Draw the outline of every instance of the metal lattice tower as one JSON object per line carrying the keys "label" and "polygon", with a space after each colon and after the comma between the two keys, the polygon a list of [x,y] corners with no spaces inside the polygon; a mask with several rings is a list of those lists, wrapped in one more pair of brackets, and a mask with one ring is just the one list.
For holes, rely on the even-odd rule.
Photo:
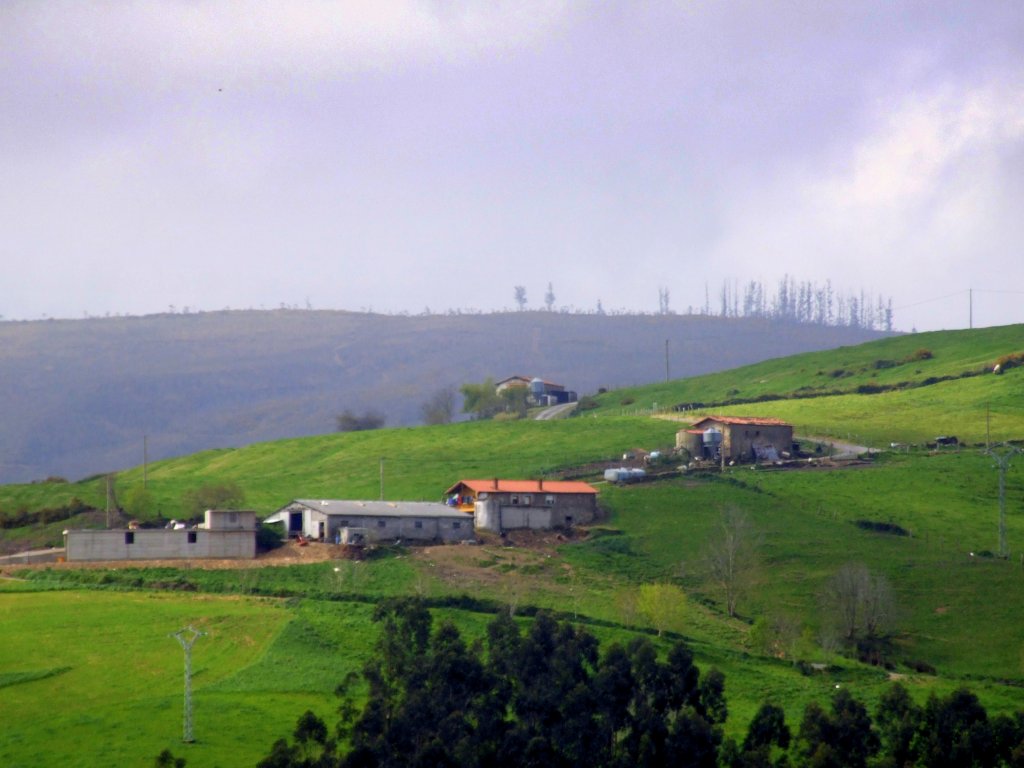
{"label": "metal lattice tower", "polygon": [[999,541],[999,555],[1006,558],[1009,554],[1006,536],[1005,484],[1006,475],[1013,457],[1023,452],[1014,446],[1002,446],[1001,450],[990,449],[985,452],[993,458],[999,473],[999,523],[998,527]]}
{"label": "metal lattice tower", "polygon": [[178,640],[184,650],[184,704],[183,727],[183,742],[190,743],[195,741],[193,734],[192,703],[191,688],[191,653],[192,647],[198,638],[207,633],[196,630],[191,625],[170,635]]}

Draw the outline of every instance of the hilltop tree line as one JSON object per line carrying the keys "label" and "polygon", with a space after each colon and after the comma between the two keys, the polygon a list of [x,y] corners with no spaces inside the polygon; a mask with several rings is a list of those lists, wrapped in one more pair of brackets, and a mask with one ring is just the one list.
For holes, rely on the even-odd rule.
{"label": "hilltop tree line", "polygon": [[532,766],[755,768],[792,765],[824,768],[998,766],[1024,766],[1024,714],[989,716],[974,694],[963,688],[919,705],[899,683],[893,684],[879,700],[874,715],[844,687],[838,687],[827,708],[813,702],[806,706],[800,722],[791,728],[780,705],[767,700],[759,707],[741,740],[723,736],[728,713],[725,676],[714,668],[702,674],[686,644],[677,640],[662,659],[650,639],[638,638],[601,649],[598,640],[586,630],[539,613],[525,631],[505,612],[490,623],[485,640],[468,645],[450,621],[433,628],[430,612],[418,598],[401,598],[380,603],[373,617],[382,627],[373,657],[365,666],[361,678],[367,689],[366,703],[358,709],[350,697],[359,679],[353,675],[338,688],[340,721],[333,729],[309,710],[299,718],[290,740],[278,739],[259,768],[395,768],[413,766],[527,767]]}
{"label": "hilltop tree line", "polygon": [[[709,286],[705,285],[705,301],[703,307],[696,309],[691,304],[685,314],[734,318],[747,317],[829,326],[845,326],[870,330],[893,331],[894,314],[891,297],[873,296],[862,291],[845,293],[834,289],[829,279],[822,285],[811,281],[798,281],[787,273],[773,288],[760,281],[724,281],[713,300]],[[675,314],[671,307],[671,296],[668,287],[662,286],[658,290],[658,314],[664,315]],[[514,300],[519,311],[525,311],[528,301],[526,287],[518,284],[514,289]],[[555,297],[553,286],[549,283],[544,299],[545,311],[554,311]],[[599,299],[594,314],[607,314]]]}

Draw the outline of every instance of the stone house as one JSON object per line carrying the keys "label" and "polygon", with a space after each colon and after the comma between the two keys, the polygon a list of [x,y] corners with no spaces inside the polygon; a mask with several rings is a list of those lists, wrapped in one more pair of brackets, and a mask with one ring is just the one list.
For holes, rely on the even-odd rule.
{"label": "stone house", "polygon": [[757,417],[709,416],[698,421],[689,428],[677,432],[676,447],[685,450],[694,458],[724,459],[728,461],[774,461],[793,451],[793,426],[776,418]]}

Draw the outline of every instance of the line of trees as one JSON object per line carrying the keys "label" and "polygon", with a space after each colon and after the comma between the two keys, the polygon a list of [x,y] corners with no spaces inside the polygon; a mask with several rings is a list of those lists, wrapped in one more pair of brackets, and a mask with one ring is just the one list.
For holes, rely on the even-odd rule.
{"label": "line of trees", "polygon": [[598,640],[586,630],[539,614],[524,630],[505,612],[491,622],[485,641],[469,645],[449,621],[434,629],[428,608],[417,598],[400,598],[380,603],[373,617],[382,627],[373,656],[360,676],[368,692],[364,706],[356,707],[349,693],[358,688],[359,676],[352,675],[338,688],[340,721],[333,729],[309,710],[299,718],[291,738],[276,741],[259,768],[395,768],[409,766],[526,767],[539,766],[746,768],[809,766],[815,768],[1024,766],[1024,714],[989,716],[974,694],[962,688],[942,697],[933,693],[921,706],[896,682],[881,697],[873,714],[844,687],[837,688],[827,708],[814,701],[806,706],[794,734],[781,707],[771,700],[761,704],[741,740],[722,735],[728,714],[724,676],[714,668],[702,674],[685,644],[677,640],[662,659],[648,637],[601,649]]}
{"label": "line of trees", "polygon": [[[891,332],[893,328],[893,310],[891,297],[873,296],[864,292],[842,293],[835,290],[829,280],[822,284],[806,281],[799,281],[787,274],[778,282],[773,291],[759,281],[738,282],[723,282],[718,293],[717,306],[713,308],[709,292],[705,291],[705,303],[702,314],[726,317],[756,317],[830,326],[846,326]],[[658,299],[663,313],[667,312],[667,289]]]}

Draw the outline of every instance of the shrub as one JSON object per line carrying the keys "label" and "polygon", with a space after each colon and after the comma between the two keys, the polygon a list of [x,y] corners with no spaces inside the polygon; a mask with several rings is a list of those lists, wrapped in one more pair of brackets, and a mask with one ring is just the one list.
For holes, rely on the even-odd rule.
{"label": "shrub", "polygon": [[631,404],[635,403],[635,398],[631,396],[621,398],[620,405],[625,406],[631,405]]}
{"label": "shrub", "polygon": [[1024,364],[1024,352],[1018,352],[1001,356],[996,361],[994,368],[995,373],[1001,373],[1008,369]]}
{"label": "shrub", "polygon": [[910,354],[905,360],[905,362],[928,360],[933,358],[933,353],[928,348],[919,348],[919,349]]}

